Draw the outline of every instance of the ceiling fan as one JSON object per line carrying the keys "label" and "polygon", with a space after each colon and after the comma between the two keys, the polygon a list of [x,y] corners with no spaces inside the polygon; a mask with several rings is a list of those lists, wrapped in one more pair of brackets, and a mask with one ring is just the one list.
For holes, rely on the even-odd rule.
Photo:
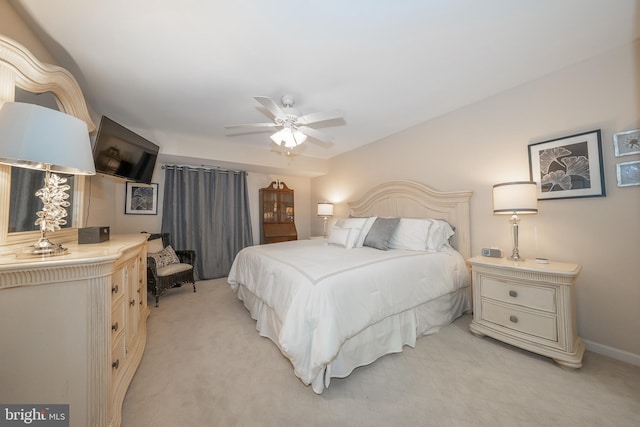
{"label": "ceiling fan", "polygon": [[301,115],[293,106],[295,102],[293,96],[285,95],[281,97],[282,107],[278,106],[271,98],[263,96],[258,96],[254,97],[272,116],[273,123],[254,123],[223,126],[227,129],[242,128],[270,128],[278,130],[270,137],[274,143],[287,149],[292,149],[307,141],[307,136],[324,143],[331,142],[332,137],[308,126],[309,125],[330,120],[341,119],[342,113],[338,110]]}

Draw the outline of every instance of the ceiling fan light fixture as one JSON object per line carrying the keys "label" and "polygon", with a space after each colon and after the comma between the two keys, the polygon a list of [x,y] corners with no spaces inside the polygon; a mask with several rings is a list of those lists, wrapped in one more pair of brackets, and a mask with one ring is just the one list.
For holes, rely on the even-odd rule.
{"label": "ceiling fan light fixture", "polygon": [[296,142],[296,145],[299,145],[305,142],[307,138],[307,135],[296,129],[294,129],[293,132],[293,136]]}
{"label": "ceiling fan light fixture", "polygon": [[237,125],[228,125],[224,127],[228,129],[242,127],[247,127],[252,129],[259,128],[281,129],[270,136],[271,140],[278,146],[288,149],[289,151],[302,144],[307,140],[308,136],[312,136],[312,142],[329,143],[332,138],[309,125],[319,122],[326,122],[330,120],[342,119],[342,113],[338,110],[321,113],[312,113],[301,116],[299,112],[293,108],[295,101],[293,97],[289,95],[284,95],[281,99],[282,107],[276,104],[271,98],[264,96],[258,96],[254,97],[263,107],[262,112],[269,116],[273,123],[253,123]]}
{"label": "ceiling fan light fixture", "polygon": [[305,142],[307,138],[307,136],[298,130],[289,127],[285,127],[274,134],[270,137],[274,143],[280,146],[283,146],[287,148],[294,148],[299,145]]}

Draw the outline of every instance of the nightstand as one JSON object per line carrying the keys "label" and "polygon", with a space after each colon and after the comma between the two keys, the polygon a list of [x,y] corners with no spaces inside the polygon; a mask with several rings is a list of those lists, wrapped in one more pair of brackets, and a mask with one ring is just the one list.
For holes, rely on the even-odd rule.
{"label": "nightstand", "polygon": [[504,342],[551,358],[560,366],[580,369],[585,348],[584,343],[577,333],[575,307],[575,280],[581,269],[577,264],[551,262],[547,264],[540,264],[532,260],[516,262],[503,258],[474,257],[468,260],[472,267],[473,311],[473,319],[470,325],[471,332],[478,336],[489,336]]}

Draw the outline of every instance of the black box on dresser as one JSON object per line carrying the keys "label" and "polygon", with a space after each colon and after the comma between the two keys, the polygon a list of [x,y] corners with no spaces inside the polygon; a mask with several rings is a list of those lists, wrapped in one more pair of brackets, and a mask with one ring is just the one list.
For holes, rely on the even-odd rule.
{"label": "black box on dresser", "polygon": [[78,244],[91,244],[104,242],[109,240],[110,236],[110,227],[106,226],[102,226],[98,227],[87,227],[78,229]]}

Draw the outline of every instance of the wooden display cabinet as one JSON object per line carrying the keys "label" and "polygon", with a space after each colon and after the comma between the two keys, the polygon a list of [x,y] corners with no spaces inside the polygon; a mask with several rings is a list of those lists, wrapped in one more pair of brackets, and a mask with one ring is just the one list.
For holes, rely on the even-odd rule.
{"label": "wooden display cabinet", "polygon": [[297,232],[294,221],[294,190],[288,188],[285,183],[278,180],[273,182],[267,187],[260,189],[260,199],[261,237],[260,244],[273,243],[293,240],[297,240]]}

